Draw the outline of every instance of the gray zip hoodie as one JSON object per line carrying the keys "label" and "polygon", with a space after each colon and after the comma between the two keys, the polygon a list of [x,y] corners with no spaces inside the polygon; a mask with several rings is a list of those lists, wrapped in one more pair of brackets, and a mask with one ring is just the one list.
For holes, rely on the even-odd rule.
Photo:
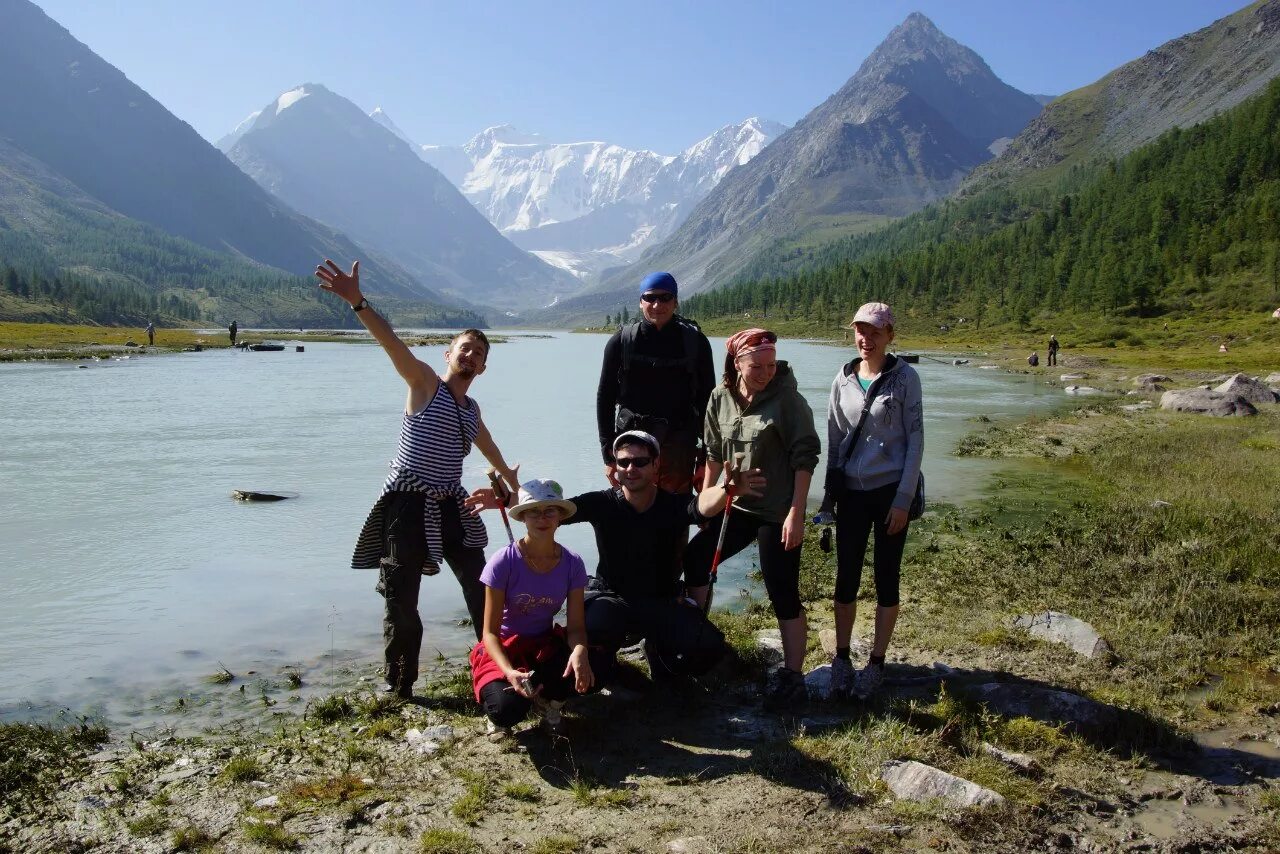
{"label": "gray zip hoodie", "polygon": [[856,376],[860,357],[841,367],[832,384],[827,421],[829,458],[826,484],[829,491],[839,484],[854,490],[871,490],[897,483],[897,493],[892,507],[907,510],[914,497],[921,467],[924,444],[922,394],[919,376],[911,366],[889,354],[880,376],[871,387],[874,399],[857,440],[857,447],[851,447],[854,431],[866,398]]}

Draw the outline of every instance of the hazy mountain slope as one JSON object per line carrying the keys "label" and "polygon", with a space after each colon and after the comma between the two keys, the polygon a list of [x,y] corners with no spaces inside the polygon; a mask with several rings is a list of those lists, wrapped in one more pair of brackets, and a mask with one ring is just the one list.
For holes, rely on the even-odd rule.
{"label": "hazy mountain slope", "polygon": [[1016,137],[1000,157],[976,171],[968,183],[974,187],[1016,178],[1024,180],[1101,157],[1114,157],[1133,150],[1173,127],[1188,127],[1227,110],[1259,91],[1280,72],[1280,0],[1261,0],[1202,29],[1167,42],[1090,85],[1058,97]]}
{"label": "hazy mountain slope", "polygon": [[[295,274],[307,274],[324,256],[353,257],[362,251],[343,236],[296,213],[264,192],[194,131],[27,0],[0,0],[0,21],[4,24],[5,42],[0,61],[0,136],[114,211],[215,250],[234,253]],[[372,291],[427,298],[433,297],[403,271],[372,262],[366,275]]]}
{"label": "hazy mountain slope", "polygon": [[435,289],[472,301],[517,310],[546,305],[577,286],[574,278],[526,253],[501,236],[450,183],[381,122],[373,120],[354,104],[317,84],[307,84],[283,94],[265,107],[227,153],[231,160],[260,185],[291,206],[356,238],[363,244],[380,251]]}

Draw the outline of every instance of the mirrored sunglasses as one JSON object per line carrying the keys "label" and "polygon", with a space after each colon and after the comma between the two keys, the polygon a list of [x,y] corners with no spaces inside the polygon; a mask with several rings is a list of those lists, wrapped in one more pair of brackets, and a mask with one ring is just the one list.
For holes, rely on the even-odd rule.
{"label": "mirrored sunglasses", "polygon": [[616,467],[620,469],[625,469],[633,467],[640,468],[648,466],[652,461],[653,457],[632,457],[628,458],[615,458]]}
{"label": "mirrored sunglasses", "polygon": [[662,292],[646,293],[641,296],[641,300],[650,304],[663,303],[663,304],[671,302],[676,299],[675,295],[669,292]]}

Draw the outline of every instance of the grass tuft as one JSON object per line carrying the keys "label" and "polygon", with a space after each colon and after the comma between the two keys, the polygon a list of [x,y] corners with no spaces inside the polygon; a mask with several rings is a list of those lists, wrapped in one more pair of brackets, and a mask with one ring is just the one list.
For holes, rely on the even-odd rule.
{"label": "grass tuft", "polygon": [[575,854],[582,849],[582,843],[577,837],[566,835],[552,835],[538,840],[528,849],[531,854]]}
{"label": "grass tuft", "polygon": [[478,854],[481,850],[480,846],[466,833],[449,829],[431,828],[422,834],[419,841],[419,847],[422,854]]}
{"label": "grass tuft", "polygon": [[193,825],[188,825],[174,831],[171,837],[171,845],[175,851],[201,851],[211,847],[214,843],[213,838],[206,831]]}
{"label": "grass tuft", "polygon": [[158,813],[152,812],[126,823],[126,827],[132,835],[142,837],[149,837],[157,835],[168,827],[168,822]]}
{"label": "grass tuft", "polygon": [[518,782],[505,785],[502,790],[503,795],[513,800],[529,803],[535,803],[540,801],[542,796],[537,786],[529,783],[524,783]]}
{"label": "grass tuft", "polygon": [[244,825],[243,831],[246,839],[261,846],[278,850],[295,850],[299,845],[299,840],[288,832],[280,825],[273,822],[249,822]]}
{"label": "grass tuft", "polygon": [[258,779],[262,774],[262,768],[256,759],[251,757],[241,756],[232,759],[225,765],[219,777],[227,782],[242,783]]}

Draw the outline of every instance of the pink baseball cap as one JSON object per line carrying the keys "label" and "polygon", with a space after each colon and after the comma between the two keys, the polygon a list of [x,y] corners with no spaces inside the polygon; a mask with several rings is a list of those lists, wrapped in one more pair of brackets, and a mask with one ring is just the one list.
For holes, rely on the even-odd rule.
{"label": "pink baseball cap", "polygon": [[858,323],[867,323],[878,328],[892,327],[896,325],[893,313],[889,305],[881,302],[870,302],[861,306],[857,311],[853,319],[847,327],[852,328]]}

